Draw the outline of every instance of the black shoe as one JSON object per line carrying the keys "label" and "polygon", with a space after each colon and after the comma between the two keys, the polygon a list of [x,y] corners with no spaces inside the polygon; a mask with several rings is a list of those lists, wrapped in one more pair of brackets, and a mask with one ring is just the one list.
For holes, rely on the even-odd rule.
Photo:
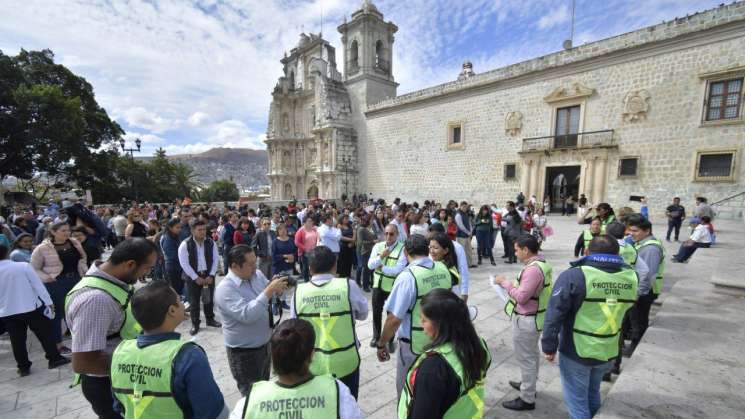
{"label": "black shoe", "polygon": [[602,381],[606,382],[610,382],[612,381],[611,377],[611,373],[609,372],[607,373],[605,373],[602,378]]}
{"label": "black shoe", "polygon": [[364,286],[363,291],[369,293],[371,292],[371,288],[369,287],[365,287]]}
{"label": "black shoe", "polygon": [[222,326],[220,322],[219,322],[214,319],[209,319],[207,320],[206,321],[206,325],[212,327],[219,328]]}
{"label": "black shoe", "polygon": [[508,258],[508,255],[505,254],[500,257],[504,259]]}
{"label": "black shoe", "polygon": [[512,410],[518,411],[533,410],[535,409],[535,403],[528,403],[524,401],[519,397],[515,399],[508,401],[502,403],[502,406],[507,409]]}
{"label": "black shoe", "polygon": [[507,264],[511,264],[516,263],[511,260],[506,260],[508,261],[503,262]]}
{"label": "black shoe", "polygon": [[520,391],[521,383],[522,382],[518,382],[510,380],[509,383],[510,386],[516,390]]}
{"label": "black shoe", "polygon": [[619,375],[621,373],[620,368],[619,366],[615,365],[614,366],[611,370],[611,373],[617,375]]}
{"label": "black shoe", "polygon": [[632,343],[630,346],[623,348],[622,352],[622,356],[628,358],[629,358],[632,356],[634,351],[637,345]]}
{"label": "black shoe", "polygon": [[199,325],[193,325],[189,332],[191,336],[198,334],[200,328]]}
{"label": "black shoe", "polygon": [[71,362],[71,360],[60,356],[60,357],[54,360],[48,362],[48,369],[54,369],[63,365],[65,365]]}
{"label": "black shoe", "polygon": [[480,258],[477,263],[479,265],[483,264],[482,263],[482,261]]}
{"label": "black shoe", "polygon": [[31,374],[30,370],[30,366],[29,368],[22,369],[18,368],[17,372],[20,377],[24,377],[29,375]]}
{"label": "black shoe", "polygon": [[372,338],[369,345],[372,348],[377,348],[377,338]]}
{"label": "black shoe", "polygon": [[469,267],[469,268],[473,269],[478,267],[478,265],[473,265]]}
{"label": "black shoe", "polygon": [[490,261],[491,265],[496,266],[496,263],[494,259],[492,257]]}

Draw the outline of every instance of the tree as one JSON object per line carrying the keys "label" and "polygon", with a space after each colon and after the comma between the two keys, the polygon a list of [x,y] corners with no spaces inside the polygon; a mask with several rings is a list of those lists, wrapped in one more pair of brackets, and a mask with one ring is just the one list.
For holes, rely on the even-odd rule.
{"label": "tree", "polygon": [[237,201],[240,197],[239,191],[234,181],[221,179],[211,182],[209,186],[199,192],[199,197],[201,201],[208,202]]}
{"label": "tree", "polygon": [[52,179],[62,175],[66,180],[75,182],[82,188],[91,188],[96,181],[105,179],[90,173],[101,171],[96,168],[109,168],[117,142],[124,133],[120,126],[109,118],[105,110],[96,102],[92,86],[83,78],[74,74],[64,66],[54,63],[54,55],[50,50],[30,51],[22,50],[17,56],[6,56],[0,50],[0,179],[10,175],[23,179],[32,179],[37,173],[43,172]]}
{"label": "tree", "polygon": [[190,197],[199,186],[196,174],[194,174],[192,169],[188,165],[181,163],[173,163],[173,185],[178,193],[180,198]]}

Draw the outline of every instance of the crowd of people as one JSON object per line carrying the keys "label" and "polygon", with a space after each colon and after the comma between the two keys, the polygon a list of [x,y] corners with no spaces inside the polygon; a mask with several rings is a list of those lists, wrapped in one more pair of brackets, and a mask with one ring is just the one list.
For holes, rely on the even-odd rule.
{"label": "crowd of people", "polygon": [[[388,202],[357,197],[337,203],[319,200],[273,208],[202,204],[144,204],[91,208],[68,202],[43,208],[17,208],[0,222],[0,319],[10,336],[20,376],[29,375],[31,363],[26,352],[26,330],[31,329],[41,341],[51,369],[72,362],[76,380],[95,413],[102,418],[140,417],[247,418],[276,417],[277,412],[303,412],[303,417],[363,417],[357,402],[361,362],[355,324],[372,314],[373,335],[369,345],[377,350],[378,361],[387,362],[395,352],[399,418],[474,417],[483,416],[484,382],[490,362],[489,346],[475,332],[467,306],[471,272],[485,261],[497,265],[493,250],[501,232],[504,264],[522,263],[523,268],[515,281],[499,276],[493,280],[510,296],[505,309],[512,322],[514,352],[521,371],[521,380],[509,382],[521,395],[502,404],[512,410],[534,410],[540,353],[551,362],[558,356],[566,407],[573,418],[591,418],[600,406],[599,381],[620,372],[621,354],[631,355],[648,326],[650,305],[661,293],[666,259],[663,245],[653,234],[648,216],[601,203],[578,215],[580,222],[590,225],[578,238],[573,255],[579,258],[554,281],[552,265],[540,254],[541,243],[552,234],[543,204],[521,195],[499,208],[496,204],[473,207],[467,202]],[[175,328],[189,317],[191,336],[200,333],[202,310],[208,327],[222,328],[229,369],[243,398],[230,414],[214,378],[205,351],[195,343],[182,340]],[[704,198],[696,208],[691,239],[684,242],[672,262],[686,262],[697,248],[711,246],[713,213]],[[666,213],[676,242],[685,211],[677,197]],[[272,368],[277,375],[276,382],[268,382]],[[619,290],[609,299],[606,289]]]}

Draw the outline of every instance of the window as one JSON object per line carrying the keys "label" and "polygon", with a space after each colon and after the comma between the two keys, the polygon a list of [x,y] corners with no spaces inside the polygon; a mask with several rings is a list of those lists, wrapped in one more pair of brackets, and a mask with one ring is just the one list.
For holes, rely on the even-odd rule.
{"label": "window", "polygon": [[742,93],[743,78],[737,78],[712,82],[709,84],[708,95],[705,117],[706,121],[728,120],[737,119],[740,115],[740,108]]}
{"label": "window", "polygon": [[462,122],[452,122],[448,124],[448,149],[462,149],[464,141],[464,131]]}
{"label": "window", "polygon": [[736,151],[713,151],[711,152],[699,152],[697,156],[696,169],[695,176],[697,180],[709,181],[732,180],[734,176],[735,159]]}
{"label": "window", "polygon": [[359,63],[358,44],[355,39],[351,44],[350,48],[350,52],[349,67],[351,73],[356,73],[359,68]]}
{"label": "window", "polygon": [[516,179],[516,164],[514,163],[504,164],[504,180],[512,180]]}
{"label": "window", "polygon": [[619,177],[633,177],[637,176],[638,172],[638,157],[628,157],[619,159],[619,169],[618,173]]}
{"label": "window", "polygon": [[577,146],[577,134],[579,131],[579,124],[581,107],[577,105],[557,109],[556,114],[556,122],[555,127],[554,148],[572,148]]}

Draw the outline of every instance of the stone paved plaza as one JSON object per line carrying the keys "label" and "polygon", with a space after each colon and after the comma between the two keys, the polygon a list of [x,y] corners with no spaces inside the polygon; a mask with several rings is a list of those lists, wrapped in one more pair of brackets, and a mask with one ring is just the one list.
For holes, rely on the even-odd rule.
{"label": "stone paved plaza", "polygon": [[[472,270],[470,304],[478,306],[479,312],[475,325],[481,336],[487,340],[493,360],[486,382],[486,417],[526,418],[530,417],[543,418],[567,417],[562,401],[558,367],[542,361],[539,379],[536,410],[528,413],[515,413],[501,408],[500,402],[518,396],[508,385],[508,379],[519,379],[518,368],[513,356],[509,321],[502,311],[502,305],[487,282],[488,275],[494,273],[514,277],[521,265],[504,265],[500,259],[496,268],[487,264]],[[26,418],[95,418],[79,389],[68,389],[72,374],[69,365],[53,371],[48,370],[37,340],[31,336],[28,341],[34,363],[30,377],[18,378],[7,335],[0,338],[0,415],[3,419]],[[396,410],[395,373],[395,356],[387,363],[378,363],[373,349],[367,345],[371,336],[371,322],[370,318],[357,326],[358,336],[362,342],[361,386],[359,403],[368,418],[394,418]],[[653,353],[662,358],[673,356],[669,363],[662,365],[649,380],[645,380],[643,359],[624,360],[624,366],[635,374],[632,378],[620,375],[619,381],[624,383],[624,401],[618,402],[623,409],[631,405],[629,399],[654,396],[654,392],[648,392],[658,381],[673,380],[680,386],[683,379],[673,373],[685,364],[684,350],[669,342],[659,347],[650,348],[646,338],[640,347],[645,349],[641,353]],[[195,339],[207,352],[217,381],[231,410],[240,396],[229,371],[221,333],[215,328],[205,328]],[[571,217],[549,216],[549,222],[557,233],[545,243],[544,254],[554,266],[555,277],[566,268],[572,257],[573,246],[582,228]],[[695,284],[702,276],[716,274],[713,261],[720,257],[737,254],[734,249],[717,256],[718,249],[702,249],[685,265],[668,264],[666,291],[680,279]],[[745,230],[741,222],[717,222],[719,240],[724,243],[735,241],[733,231],[741,233]],[[667,409],[659,408],[651,417],[714,417],[701,410]],[[689,312],[690,321],[698,320],[696,329],[692,329],[686,344],[708,324],[709,319]],[[660,406],[674,406],[687,396],[664,394],[665,399],[653,401]],[[707,359],[717,368],[725,368],[716,359],[729,359],[710,352]],[[668,256],[677,250],[677,243],[666,243]],[[501,256],[502,246],[498,237],[494,255]],[[178,329],[188,339],[188,322]],[[622,414],[608,414],[604,417],[629,417],[629,411]],[[702,370],[685,371],[689,380]],[[633,390],[642,385],[647,393],[638,395]],[[604,382],[602,389],[604,397],[612,386]],[[654,229],[664,236],[664,226],[658,223]],[[729,337],[732,344],[742,339],[741,335]],[[743,372],[741,360],[735,371]],[[682,305],[684,300],[676,298],[674,303]],[[732,403],[724,399],[719,404]],[[740,391],[739,402],[744,406]],[[658,304],[653,311],[661,310]],[[722,348],[713,345],[715,351]],[[730,416],[725,413],[716,417]]]}

